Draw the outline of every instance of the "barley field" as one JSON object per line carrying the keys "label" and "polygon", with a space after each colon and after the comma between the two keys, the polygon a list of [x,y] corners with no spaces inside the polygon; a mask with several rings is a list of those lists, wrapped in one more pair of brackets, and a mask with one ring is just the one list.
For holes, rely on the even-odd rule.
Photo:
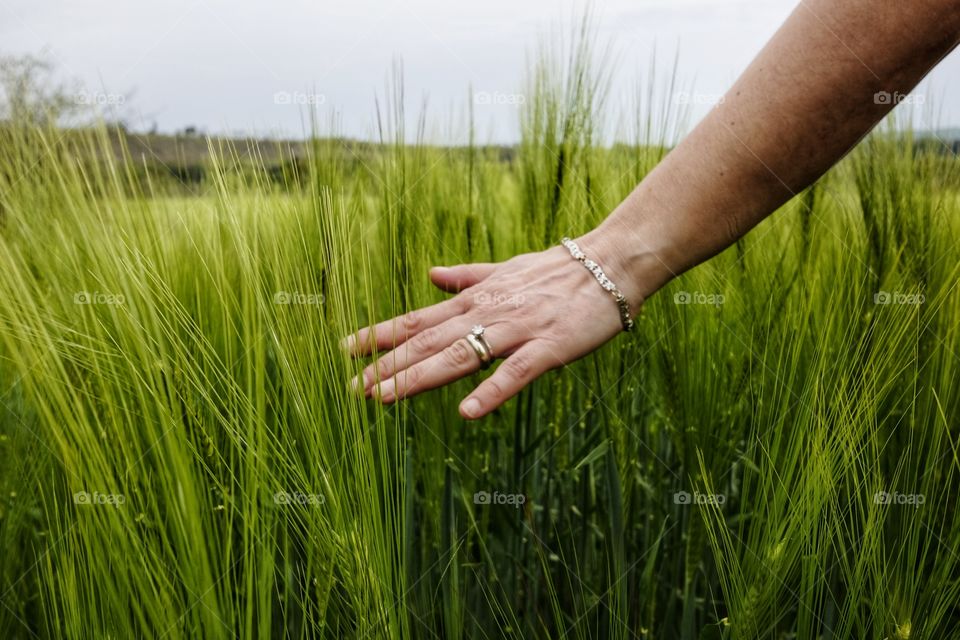
{"label": "barley field", "polygon": [[[6,638],[292,638],[939,639],[960,637],[960,291],[960,162],[939,143],[884,125],[827,175],[721,255],[672,282],[646,303],[637,327],[589,357],[546,375],[490,417],[468,424],[457,414],[458,403],[483,374],[387,408],[350,393],[347,382],[366,364],[346,356],[338,342],[355,328],[444,298],[425,277],[430,265],[499,260],[545,247],[597,225],[665,154],[674,118],[665,105],[612,106],[587,55],[572,55],[566,64],[534,63],[521,107],[522,142],[508,150],[481,145],[437,146],[403,124],[411,107],[400,82],[379,108],[379,144],[357,145],[319,132],[276,170],[266,167],[252,147],[210,139],[202,179],[184,185],[143,154],[115,153],[116,140],[106,127],[67,130],[9,121],[0,130],[0,636]],[[621,143],[605,144],[600,133],[615,121],[626,134]]]}

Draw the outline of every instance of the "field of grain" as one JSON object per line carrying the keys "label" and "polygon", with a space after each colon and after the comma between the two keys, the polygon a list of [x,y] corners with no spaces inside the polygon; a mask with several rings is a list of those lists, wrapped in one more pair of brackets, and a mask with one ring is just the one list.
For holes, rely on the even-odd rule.
{"label": "field of grain", "polygon": [[342,353],[338,340],[359,326],[444,298],[425,278],[430,265],[497,260],[548,246],[596,225],[663,156],[666,119],[655,105],[640,105],[629,142],[602,145],[597,133],[610,117],[588,66],[574,58],[569,67],[544,65],[533,71],[521,110],[523,140],[509,156],[484,146],[431,147],[403,127],[401,91],[382,107],[382,144],[361,149],[320,136],[307,144],[303,160],[271,172],[239,147],[211,141],[202,181],[185,186],[144,168],[143,157],[117,158],[105,129],[69,133],[14,121],[0,129],[0,632],[3,638],[296,638],[939,639],[960,637],[960,422],[960,162],[940,145],[890,131],[875,133],[826,176],[726,252],[678,279],[647,302],[634,333],[621,335],[597,353],[542,378],[492,416],[471,424],[458,417],[457,404],[483,374],[388,408],[350,394],[346,382],[364,366]]}

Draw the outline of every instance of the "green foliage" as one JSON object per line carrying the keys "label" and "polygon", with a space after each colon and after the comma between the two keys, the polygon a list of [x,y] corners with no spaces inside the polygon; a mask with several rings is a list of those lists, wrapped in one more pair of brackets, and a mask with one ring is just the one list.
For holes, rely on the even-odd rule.
{"label": "green foliage", "polygon": [[879,135],[732,249],[684,276],[647,302],[636,332],[537,382],[487,420],[465,424],[456,407],[478,376],[386,409],[350,394],[346,382],[362,367],[342,354],[337,341],[357,326],[443,299],[425,279],[429,265],[503,259],[583,231],[600,220],[663,154],[669,117],[647,118],[634,145],[599,146],[604,96],[585,49],[559,72],[548,56],[536,65],[524,106],[523,141],[510,163],[489,148],[435,148],[405,137],[402,88],[382,107],[380,148],[316,140],[305,160],[282,172],[236,170],[238,150],[211,142],[209,166],[195,194],[185,195],[152,183],[135,161],[113,161],[106,130],[74,135],[32,123],[3,129],[0,183],[0,636],[15,638],[396,638],[957,638],[960,593],[957,436],[960,411],[960,324],[957,161],[907,140]]}

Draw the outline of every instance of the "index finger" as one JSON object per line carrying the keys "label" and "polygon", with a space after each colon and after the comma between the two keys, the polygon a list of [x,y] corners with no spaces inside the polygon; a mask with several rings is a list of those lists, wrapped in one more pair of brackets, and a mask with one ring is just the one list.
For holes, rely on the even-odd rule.
{"label": "index finger", "polygon": [[353,357],[369,355],[373,349],[383,349],[394,348],[426,329],[437,325],[451,318],[464,313],[467,309],[467,299],[460,297],[456,297],[421,309],[417,309],[396,317],[362,329],[344,339],[341,343]]}

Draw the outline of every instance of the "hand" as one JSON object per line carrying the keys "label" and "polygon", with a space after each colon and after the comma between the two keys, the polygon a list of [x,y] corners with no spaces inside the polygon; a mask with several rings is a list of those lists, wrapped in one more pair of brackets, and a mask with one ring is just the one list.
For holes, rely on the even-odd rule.
{"label": "hand", "polygon": [[368,355],[372,350],[394,349],[364,369],[351,383],[354,388],[387,403],[453,382],[481,369],[481,360],[465,338],[474,325],[482,325],[495,357],[506,359],[458,407],[463,418],[477,419],[493,411],[543,373],[569,363],[597,349],[622,330],[616,302],[561,245],[541,252],[520,255],[501,263],[477,263],[430,269],[430,279],[438,287],[458,296],[361,330],[345,339],[345,347],[355,356]]}

